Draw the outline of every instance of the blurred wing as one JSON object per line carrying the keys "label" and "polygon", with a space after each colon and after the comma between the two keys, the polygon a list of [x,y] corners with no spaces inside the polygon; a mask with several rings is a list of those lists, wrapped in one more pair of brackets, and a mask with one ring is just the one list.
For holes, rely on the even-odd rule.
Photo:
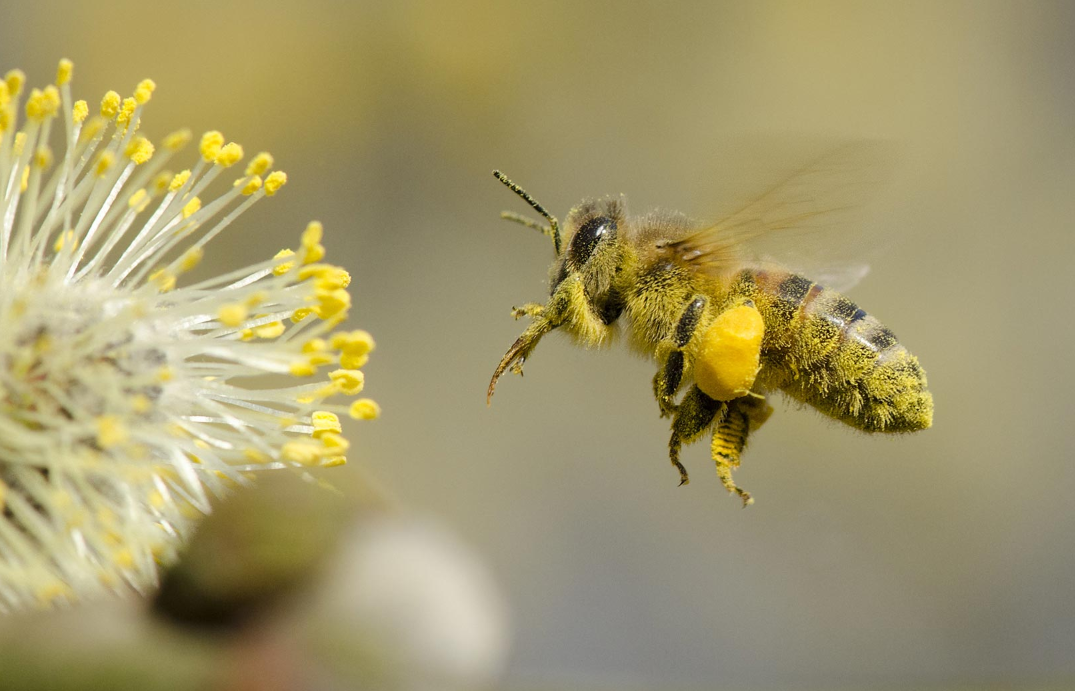
{"label": "blurred wing", "polygon": [[832,149],[789,174],[715,223],[659,245],[658,250],[670,259],[697,271],[720,277],[727,277],[745,266],[779,264],[838,290],[845,290],[866,275],[869,267],[855,247],[864,248],[861,214],[864,203],[881,184],[891,164],[891,150],[881,143],[857,143]]}

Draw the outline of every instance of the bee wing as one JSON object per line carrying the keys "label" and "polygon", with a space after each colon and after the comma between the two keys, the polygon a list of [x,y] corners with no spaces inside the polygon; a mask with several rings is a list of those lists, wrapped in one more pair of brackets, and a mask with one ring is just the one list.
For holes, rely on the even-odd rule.
{"label": "bee wing", "polygon": [[885,145],[873,142],[856,142],[831,149],[785,176],[714,223],[687,232],[676,238],[657,240],[657,250],[667,258],[696,271],[724,278],[745,267],[777,264],[807,276],[837,290],[845,290],[866,275],[868,267],[862,256],[867,235],[861,231],[864,202],[878,189],[891,166],[892,150]]}

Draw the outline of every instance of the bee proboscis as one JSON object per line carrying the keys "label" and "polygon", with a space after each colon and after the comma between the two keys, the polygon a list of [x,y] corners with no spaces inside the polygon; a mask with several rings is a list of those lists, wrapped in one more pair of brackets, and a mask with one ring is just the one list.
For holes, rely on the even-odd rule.
{"label": "bee proboscis", "polygon": [[560,222],[522,189],[498,171],[493,174],[544,218],[548,224],[508,211],[502,217],[541,231],[552,238],[556,258],[550,270],[551,293],[545,304],[529,303],[512,311],[515,317],[529,316],[531,324],[510,347],[495,370],[486,393],[490,402],[498,380],[508,369],[521,374],[523,364],[544,335],[558,328],[585,347],[605,344],[621,323],[631,347],[658,362],[652,388],[662,416],[672,418],[669,457],[684,485],[690,479],[679,458],[681,448],[711,431],[711,449],[721,483],[748,504],[754,500],[731,478],[751,432],[761,426],[773,411],[765,398],[776,390],[865,432],[910,432],[930,427],[934,407],[922,367],[887,327],[840,293],[782,267],[754,259],[745,249],[747,241],[824,215],[826,208],[804,208],[790,190],[831,164],[832,154],[802,169],[734,213],[713,224],[699,224],[676,212],[655,212],[642,216],[628,216],[622,197],[586,200],[569,212],[561,235]]}

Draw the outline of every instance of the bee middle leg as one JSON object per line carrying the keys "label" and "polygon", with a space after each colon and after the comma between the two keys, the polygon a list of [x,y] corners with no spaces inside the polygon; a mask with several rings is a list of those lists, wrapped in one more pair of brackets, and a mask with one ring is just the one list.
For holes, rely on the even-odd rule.
{"label": "bee middle leg", "polygon": [[673,415],[676,409],[674,398],[680,387],[689,364],[685,358],[684,351],[696,332],[704,314],[709,299],[703,295],[695,295],[687,302],[677,322],[675,331],[672,338],[664,342],[658,347],[657,358],[661,364],[653,380],[654,394],[659,406],[662,418]]}
{"label": "bee middle leg", "polygon": [[680,485],[689,483],[688,473],[679,460],[681,447],[685,444],[689,444],[700,438],[711,425],[718,414],[723,415],[726,404],[711,398],[699,390],[696,386],[692,386],[679,405],[674,410],[671,435],[669,443],[669,455],[672,465],[679,471],[681,479]]}

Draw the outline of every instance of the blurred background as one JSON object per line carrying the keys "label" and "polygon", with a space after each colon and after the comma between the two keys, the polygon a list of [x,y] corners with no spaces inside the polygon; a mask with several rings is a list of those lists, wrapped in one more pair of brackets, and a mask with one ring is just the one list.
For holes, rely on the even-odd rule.
{"label": "blurred background", "polygon": [[[1072,436],[1072,260],[1075,256],[1075,5],[1064,2],[679,2],[282,2],[5,2],[0,27],[0,70],[21,66],[34,86],[52,81],[59,57],[75,60],[74,94],[93,103],[110,87],[126,94],[147,75],[159,83],[143,127],[157,138],[179,126],[221,130],[251,151],[270,150],[291,178],[281,197],[247,215],[206,256],[220,269],[289,247],[311,217],[324,221],[329,258],[353,272],[354,323],[377,337],[365,389],[384,409],[382,420],[353,428],[350,473],[371,472],[406,506],[447,526],[488,565],[510,609],[511,647],[503,689],[782,688],[1060,688],[1075,682],[1075,443]],[[654,366],[618,348],[595,354],[549,336],[527,365],[527,378],[504,378],[491,409],[483,400],[490,373],[524,325],[509,318],[511,306],[545,298],[549,241],[497,218],[501,209],[527,210],[489,174],[501,167],[560,217],[583,197],[623,192],[636,213],[660,205],[704,217],[754,181],[750,142],[781,142],[799,137],[878,138],[898,142],[901,162],[862,230],[867,246],[887,246],[851,297],[893,329],[926,367],[937,406],[933,430],[902,438],[870,438],[785,402],[754,439],[736,479],[758,499],[747,511],[718,484],[705,443],[685,451],[692,482],[683,488],[667,460],[667,429],[650,394]]]}

